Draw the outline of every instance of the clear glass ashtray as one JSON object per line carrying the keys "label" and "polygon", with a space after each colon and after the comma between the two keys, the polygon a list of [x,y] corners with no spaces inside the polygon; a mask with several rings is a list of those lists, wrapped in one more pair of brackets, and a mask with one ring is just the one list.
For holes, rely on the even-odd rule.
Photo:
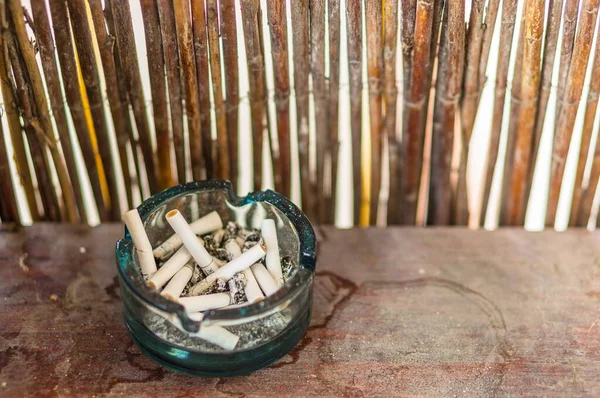
{"label": "clear glass ashtray", "polygon": [[[210,376],[222,376],[246,374],[269,365],[286,355],[302,338],[310,322],[313,280],[316,263],[316,241],[314,232],[306,216],[288,199],[270,190],[251,193],[244,197],[238,197],[233,193],[231,184],[226,181],[209,180],[183,184],[166,190],[148,199],[137,208],[151,243],[154,248],[174,233],[164,216],[171,210],[177,208],[190,223],[213,211],[217,211],[225,224],[231,220],[246,229],[259,229],[264,219],[275,219],[280,255],[290,260],[292,268],[284,285],[272,295],[258,302],[238,307],[208,310],[199,317],[187,313],[182,305],[164,298],[155,290],[147,286],[141,272],[133,242],[127,228],[123,239],[117,241],[116,258],[125,323],[131,337],[146,356],[171,369],[195,375]],[[202,327],[206,331],[213,330],[212,326],[219,326],[240,337],[233,349],[225,348],[208,342],[200,337]]]}

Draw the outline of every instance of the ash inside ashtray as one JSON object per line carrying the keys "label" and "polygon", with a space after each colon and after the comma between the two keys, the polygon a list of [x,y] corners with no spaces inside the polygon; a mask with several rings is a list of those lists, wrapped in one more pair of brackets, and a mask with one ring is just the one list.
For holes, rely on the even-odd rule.
{"label": "ash inside ashtray", "polygon": [[[265,218],[260,224],[260,228],[250,228],[231,221],[224,224],[220,215],[214,211],[189,223],[177,208],[166,213],[165,218],[172,232],[152,248],[148,236],[153,234],[145,228],[136,209],[124,214],[123,218],[134,242],[141,272],[148,286],[170,300],[181,303],[191,319],[202,320],[206,311],[247,306],[261,301],[278,291],[299,268],[287,249],[284,256],[280,250],[275,219]],[[179,346],[200,351],[214,352],[247,349],[267,342],[282,332],[291,323],[292,311],[282,306],[281,310],[262,317],[254,317],[227,322],[227,326],[218,326],[218,322],[202,324],[198,332],[190,333],[183,328],[179,319],[174,314],[166,314],[149,307],[142,320],[148,329],[162,339]]]}

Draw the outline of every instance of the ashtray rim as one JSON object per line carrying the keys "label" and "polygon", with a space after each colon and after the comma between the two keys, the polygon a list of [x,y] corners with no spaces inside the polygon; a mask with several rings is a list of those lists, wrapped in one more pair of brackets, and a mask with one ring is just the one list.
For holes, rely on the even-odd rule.
{"label": "ashtray rim", "polygon": [[117,241],[116,248],[116,263],[119,275],[122,280],[137,298],[153,309],[174,315],[179,319],[183,328],[192,333],[197,332],[202,324],[214,321],[233,321],[246,318],[267,316],[270,312],[274,311],[285,302],[297,296],[314,275],[316,266],[316,237],[312,226],[302,211],[292,202],[282,195],[272,190],[255,191],[241,197],[234,193],[231,182],[222,180],[203,180],[190,182],[174,186],[160,192],[150,197],[137,207],[143,221],[159,206],[177,197],[196,192],[221,190],[227,194],[227,200],[233,207],[239,207],[256,202],[266,202],[280,210],[289,220],[298,235],[299,241],[299,258],[298,267],[310,271],[307,278],[306,273],[297,272],[274,294],[257,303],[242,307],[207,311],[204,315],[204,319],[200,321],[189,316],[182,305],[168,300],[145,285],[141,274],[126,271],[126,266],[130,261],[135,261],[133,256],[134,248],[128,229],[124,226],[124,237]]}

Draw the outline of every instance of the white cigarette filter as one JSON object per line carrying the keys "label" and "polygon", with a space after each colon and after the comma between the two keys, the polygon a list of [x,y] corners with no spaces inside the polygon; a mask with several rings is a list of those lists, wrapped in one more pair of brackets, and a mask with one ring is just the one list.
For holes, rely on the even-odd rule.
{"label": "white cigarette filter", "polygon": [[190,280],[193,273],[193,269],[190,263],[189,263],[177,272],[169,282],[166,286],[161,293],[164,297],[172,301],[176,301],[181,295],[185,287]]}
{"label": "white cigarette filter", "polygon": [[267,297],[275,293],[279,288],[279,287],[271,275],[265,267],[261,263],[257,263],[251,266],[252,273],[253,273],[261,289]]}
{"label": "white cigarette filter", "polygon": [[191,255],[186,247],[181,247],[172,257],[159,268],[157,272],[152,275],[148,282],[148,286],[157,290],[161,288],[181,269],[190,261]]}
{"label": "white cigarette filter", "polygon": [[129,231],[135,246],[142,274],[145,278],[157,271],[156,263],[152,254],[152,248],[141,219],[137,209],[133,209],[126,212],[121,216]]}
{"label": "white cigarette filter", "polygon": [[242,253],[240,246],[236,240],[237,239],[230,239],[225,243],[225,247],[226,251],[230,254],[232,259],[239,257]]}
{"label": "white cigarette filter", "polygon": [[192,287],[189,292],[190,297],[201,294],[210,288],[213,283],[219,279],[227,281],[233,277],[237,273],[246,269],[266,255],[266,247],[262,244],[258,244],[241,255],[223,266]]}
{"label": "white cigarette filter", "polygon": [[[167,321],[171,323],[175,327],[191,337],[196,337],[223,348],[226,350],[233,350],[236,346],[240,337],[230,332],[226,329],[217,325],[213,325],[201,326],[199,331],[195,333],[191,333],[185,330],[181,324],[180,320],[175,316],[171,317],[166,317]],[[203,315],[199,313],[196,313],[187,315],[193,320],[200,321],[203,319]]]}
{"label": "white cigarette filter", "polygon": [[204,311],[212,309],[220,308],[225,307],[231,304],[231,296],[227,293],[214,293],[216,294],[200,295],[201,296],[183,297],[179,298],[178,302],[184,306],[187,312],[192,313]]}
{"label": "white cigarette filter", "polygon": [[[196,235],[203,235],[220,229],[224,226],[218,212],[214,211],[188,225]],[[183,243],[178,235],[174,234],[156,248],[154,249],[153,254],[158,259],[163,260],[167,258],[182,246]]]}
{"label": "white cigarette filter", "polygon": [[175,209],[170,211],[166,214],[166,218],[176,234],[181,240],[191,255],[201,268],[205,275],[209,275],[220,268],[214,263],[213,258],[198,239],[193,230],[179,211]]}
{"label": "white cigarette filter", "polygon": [[278,286],[282,286],[284,282],[282,271],[281,264],[275,221],[271,219],[266,219],[262,221],[261,228],[261,234],[267,248],[266,259],[265,258],[266,267]]}

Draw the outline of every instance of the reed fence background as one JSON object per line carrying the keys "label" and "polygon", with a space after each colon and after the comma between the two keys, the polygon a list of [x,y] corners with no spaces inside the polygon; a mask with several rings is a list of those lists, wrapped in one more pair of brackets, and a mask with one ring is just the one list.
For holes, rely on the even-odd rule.
{"label": "reed fence background", "polygon": [[239,193],[270,186],[298,202],[313,222],[343,225],[501,225],[538,227],[595,226],[597,217],[600,156],[598,97],[600,92],[599,0],[417,0],[32,0],[1,0],[0,82],[3,107],[0,126],[0,219],[4,222],[56,221],[93,224],[113,220],[151,194],[180,182],[206,178],[231,179]]}

